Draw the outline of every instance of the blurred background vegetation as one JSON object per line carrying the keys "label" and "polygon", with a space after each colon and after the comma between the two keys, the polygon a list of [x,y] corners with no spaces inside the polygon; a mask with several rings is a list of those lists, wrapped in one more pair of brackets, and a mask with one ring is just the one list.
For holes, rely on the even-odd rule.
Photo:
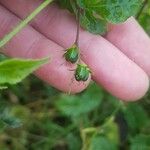
{"label": "blurred background vegetation", "polygon": [[[119,101],[114,97],[107,93],[105,90],[93,83],[83,92],[77,95],[71,96],[66,95],[47,85],[32,75],[31,76],[18,85],[9,87],[9,89],[1,91],[0,96],[0,150],[82,150],[136,150],[150,150],[150,92],[142,99],[137,102],[127,103]],[[150,35],[150,0],[138,19],[140,23],[148,34]]]}

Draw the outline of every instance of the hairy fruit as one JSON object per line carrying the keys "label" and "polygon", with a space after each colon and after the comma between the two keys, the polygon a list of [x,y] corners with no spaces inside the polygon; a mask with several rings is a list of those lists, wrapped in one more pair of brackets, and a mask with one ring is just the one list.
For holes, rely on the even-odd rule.
{"label": "hairy fruit", "polygon": [[76,69],[75,72],[75,79],[78,81],[87,81],[88,80],[91,73],[91,72],[87,65],[82,64],[78,64]]}
{"label": "hairy fruit", "polygon": [[77,46],[75,45],[74,44],[71,48],[67,49],[64,55],[64,56],[66,60],[67,61],[73,64],[77,62],[79,58],[79,50]]}

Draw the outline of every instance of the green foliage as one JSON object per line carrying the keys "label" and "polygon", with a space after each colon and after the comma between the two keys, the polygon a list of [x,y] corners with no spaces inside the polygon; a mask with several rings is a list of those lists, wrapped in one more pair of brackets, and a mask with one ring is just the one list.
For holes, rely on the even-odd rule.
{"label": "green foliage", "polygon": [[77,10],[80,9],[80,13],[81,15],[80,20],[81,26],[90,32],[94,33],[95,34],[105,34],[107,30],[107,23],[111,23],[115,24],[124,22],[126,20],[130,17],[136,15],[141,6],[142,2],[142,0],[78,0],[74,1],[66,0],[58,0],[59,3],[62,7],[67,9],[74,13],[77,17]]}
{"label": "green foliage", "polygon": [[6,127],[17,128],[21,126],[22,125],[20,120],[11,113],[12,112],[8,109],[10,109],[9,106],[5,105],[7,104],[1,103],[0,104],[0,127],[1,127],[0,131],[4,130]]}
{"label": "green foliage", "polygon": [[[28,75],[34,71],[43,64],[44,64],[48,61],[46,59],[36,60],[32,60],[14,59],[8,59],[10,60],[5,60],[1,62],[0,63],[0,77],[1,75],[0,82],[0,89],[6,89],[7,87],[6,83],[7,84],[15,84],[19,82],[25,78]],[[44,2],[40,4],[40,6],[36,8],[33,12],[22,21],[9,33],[4,36],[0,41],[0,48],[4,47],[5,45],[6,44],[22,30],[34,17],[38,14],[49,4],[54,0],[45,0]]]}
{"label": "green foliage", "polygon": [[[59,149],[70,150],[97,150],[106,149],[119,150],[119,145],[122,145],[120,138],[120,134],[124,134],[120,127],[122,123],[115,122],[115,118],[118,111],[123,115],[121,117],[125,119],[130,130],[126,131],[128,138],[123,142],[127,142],[124,147],[125,150],[138,148],[143,147],[139,150],[149,147],[149,139],[150,115],[142,104],[141,102],[125,105],[121,103],[121,106],[118,101],[96,85],[97,84],[91,84],[87,90],[80,94],[71,96],[65,95],[44,84],[39,80],[32,77],[30,80],[25,80],[20,84],[11,87],[0,94],[1,104],[1,121],[0,145],[0,149],[8,149],[9,145],[7,145],[5,141],[9,141],[11,144],[12,149],[21,150],[19,149],[44,150],[55,150]],[[2,103],[7,100],[7,104]],[[11,121],[6,121],[8,117]],[[150,106],[147,102],[146,106]],[[2,115],[5,111],[6,115]],[[127,118],[131,116],[131,120]],[[150,97],[145,98],[149,99]]]}
{"label": "green foliage", "polygon": [[[92,83],[88,88],[88,89],[81,93],[76,95],[65,95],[41,81],[34,76],[30,76],[30,78],[23,80],[23,82],[16,85],[11,85],[9,89],[7,89],[0,93],[0,150],[47,150],[117,150],[121,149],[128,150],[149,150],[150,148],[150,92],[140,102],[128,103],[119,102],[118,100],[96,85]],[[77,0],[78,4],[83,10],[81,16],[83,15],[83,26],[91,32],[98,33],[104,33],[104,32],[106,25],[99,27],[100,22],[97,22],[99,19],[105,23],[110,20],[115,22],[119,20],[124,20],[131,12],[124,12],[122,18],[110,18],[115,14],[110,14],[109,17],[96,10],[95,6],[100,6],[96,3],[104,3],[111,2],[111,0],[106,1],[100,0]],[[32,71],[39,65],[48,62],[45,60],[41,61],[35,63],[34,67],[30,60],[28,64],[22,62],[23,60],[16,61],[6,60],[2,58],[4,62],[0,62],[6,68],[0,69],[5,75],[5,82],[1,81],[4,87],[8,82],[15,83],[19,81],[13,78],[9,81],[8,73],[12,75],[12,77],[17,77],[22,73],[15,72],[15,67],[18,67],[21,72],[27,68]],[[147,33],[150,33],[149,22],[150,3],[148,0],[148,3],[139,17],[139,21],[143,26]],[[68,0],[61,0],[60,2],[72,12],[76,13],[76,5]],[[127,1],[112,0],[116,4],[123,5],[123,10]],[[111,12],[120,11],[120,9],[113,8]],[[104,5],[101,9],[107,8],[109,12],[109,8],[108,5]],[[136,2],[141,2],[130,0],[129,4]],[[23,63],[24,68],[21,68],[20,63]],[[138,8],[133,7],[133,11]],[[95,18],[91,18],[92,14]],[[90,14],[88,14],[90,8]],[[6,83],[6,77],[8,78]],[[129,8],[132,7],[128,5]]]}
{"label": "green foliage", "polygon": [[148,116],[145,111],[142,107],[143,106],[141,106],[137,104],[130,104],[132,103],[129,104],[123,108],[123,110],[124,116],[128,124],[129,128],[133,129],[132,130],[132,131],[140,129],[144,126],[146,126],[147,123],[149,123],[149,119]]}
{"label": "green foliage", "polygon": [[117,125],[114,121],[114,117],[110,118],[101,126],[96,128],[93,127],[89,128],[85,128],[81,130],[81,135],[83,143],[82,150],[99,150],[103,149],[105,150],[109,149],[116,150],[118,145],[119,145],[118,129]]}
{"label": "green foliage", "polygon": [[21,59],[8,59],[0,62],[0,77],[1,75],[0,82],[0,86],[1,84],[3,88],[4,86],[2,85],[11,84],[15,84],[19,82],[42,65],[48,62],[49,59],[47,58],[45,59],[34,60],[28,59],[30,60],[26,59],[25,60]]}
{"label": "green foliage", "polygon": [[131,148],[129,149],[134,150],[149,150],[150,148],[150,135],[146,136],[148,135],[144,135],[140,134],[138,135],[131,140]]}
{"label": "green foliage", "polygon": [[82,27],[83,27],[90,32],[96,34],[102,34],[102,35],[106,33],[107,27],[106,21],[100,18],[93,17],[90,11],[86,11],[85,13],[85,11],[81,14],[80,18],[80,22]]}
{"label": "green foliage", "polygon": [[117,149],[113,143],[112,143],[106,138],[102,136],[96,136],[93,138],[92,139],[89,150],[117,150]]}
{"label": "green foliage", "polygon": [[68,143],[68,149],[71,150],[79,150],[80,148],[81,142],[78,136],[75,135],[71,133],[72,134],[68,134],[66,139]]}
{"label": "green foliage", "polygon": [[98,13],[99,14],[109,22],[112,23],[119,23],[123,22],[129,18],[130,16],[134,16],[138,11],[141,5],[142,1],[140,0],[100,0],[99,4],[98,4],[99,6],[95,8]]}
{"label": "green foliage", "polygon": [[139,21],[144,28],[146,32],[150,35],[150,28],[149,23],[150,25],[150,18],[149,20],[150,16],[150,1],[148,0],[147,1],[147,3],[144,8],[142,13],[141,13],[139,17]]}
{"label": "green foliage", "polygon": [[59,111],[68,116],[75,117],[80,117],[80,115],[85,114],[93,110],[99,106],[101,102],[103,96],[98,87],[94,87],[92,84],[84,93],[77,96],[61,95],[60,100],[56,102],[56,105]]}
{"label": "green foliage", "polygon": [[101,128],[102,128],[102,131],[101,131],[105,137],[106,138],[111,141],[114,145],[119,145],[119,131],[117,123],[114,122],[114,115],[113,117],[108,119],[107,117],[108,121],[107,119]]}

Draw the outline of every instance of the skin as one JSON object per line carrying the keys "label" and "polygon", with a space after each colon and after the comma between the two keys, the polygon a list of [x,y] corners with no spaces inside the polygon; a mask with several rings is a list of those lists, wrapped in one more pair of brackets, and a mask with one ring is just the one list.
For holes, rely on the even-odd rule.
{"label": "skin", "polygon": [[[91,78],[94,80],[112,94],[120,99],[128,101],[133,101],[139,99],[144,96],[147,91],[149,86],[150,64],[150,39],[143,30],[134,18],[130,18],[125,23],[118,25],[109,25],[109,31],[105,37],[102,37],[98,35],[94,35],[81,29],[80,30],[80,39],[81,59],[89,66],[93,73]],[[64,49],[69,47],[74,43],[76,34],[76,23],[75,19],[68,11],[59,9],[57,6],[53,5],[54,6],[49,6],[36,17],[32,22],[32,23],[25,28],[6,45],[1,51],[3,53],[11,57],[32,58],[41,58],[50,55],[51,57],[51,63],[44,66],[34,73],[38,76],[38,77],[53,86],[63,91],[69,91],[70,82],[73,76],[74,72],[69,70],[68,65],[60,65],[65,62],[63,57]],[[0,0],[0,38],[12,30],[19,21],[24,18],[36,8],[43,0],[15,0],[11,1],[5,0]],[[79,92],[86,88],[90,81],[90,79],[84,84],[74,81],[71,89],[73,93]]]}

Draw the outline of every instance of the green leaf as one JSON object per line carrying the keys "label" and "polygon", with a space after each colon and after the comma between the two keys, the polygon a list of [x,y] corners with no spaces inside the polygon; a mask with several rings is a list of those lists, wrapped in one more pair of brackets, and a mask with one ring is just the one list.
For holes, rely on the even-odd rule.
{"label": "green leaf", "polygon": [[139,134],[141,135],[138,135],[131,140],[131,145],[130,150],[149,150],[150,148],[150,136],[149,135],[145,135]]}
{"label": "green leaf", "polygon": [[94,84],[93,84],[82,94],[78,96],[61,95],[60,100],[56,101],[56,106],[60,112],[61,111],[64,114],[68,116],[71,116],[76,117],[89,112],[93,110],[100,105],[101,101],[103,96],[99,87]]}
{"label": "green leaf", "polygon": [[143,13],[140,17],[139,21],[142,26],[149,35],[150,35],[150,28],[149,23],[150,25],[150,18],[149,20],[150,16],[150,9],[148,14],[148,12]]}
{"label": "green leaf", "polygon": [[58,4],[59,4],[61,8],[66,8],[71,12],[73,12],[73,10],[72,6],[70,2],[70,0],[56,0]]}
{"label": "green leaf", "polygon": [[61,98],[61,99],[57,104],[58,109],[64,114],[68,116],[71,116],[76,117],[81,115],[82,114],[87,113],[91,111],[96,107],[99,105],[99,101],[93,99],[93,100],[80,99],[78,97],[74,96],[69,96],[63,95]]}
{"label": "green leaf", "polygon": [[68,149],[71,150],[77,150],[81,149],[81,143],[80,138],[72,133],[69,133],[66,138],[66,140],[68,143]]}
{"label": "green leaf", "polygon": [[102,127],[102,131],[103,135],[104,135],[112,142],[117,145],[119,145],[119,130],[118,126],[114,121],[114,117],[111,117],[113,118],[108,118],[110,119],[106,120]]}
{"label": "green leaf", "polygon": [[23,124],[26,124],[24,123],[29,124],[29,120],[28,120],[30,115],[30,111],[29,108],[21,105],[16,105],[12,107],[10,111],[11,114],[16,117],[20,120],[21,120]]}
{"label": "green leaf", "polygon": [[31,73],[37,69],[44,64],[48,62],[49,59],[47,58],[43,58],[45,59],[39,59],[35,60],[29,59],[11,59],[5,60],[1,62],[0,63],[0,85],[3,85],[0,87],[5,87],[5,84],[15,84],[19,82],[29,75]]}
{"label": "green leaf", "polygon": [[73,1],[67,0],[59,0],[59,4],[65,8],[71,11],[76,17],[77,15],[77,7],[79,7],[81,9],[80,14],[81,14],[80,21],[82,27],[92,33],[97,34],[102,34],[106,33],[108,21],[110,23],[118,24],[116,23],[121,23],[125,21],[130,17],[135,15],[138,11],[142,4],[142,0],[77,0]]}
{"label": "green leaf", "polygon": [[100,1],[102,0],[76,0],[79,7],[83,9],[86,9],[93,10],[91,9],[95,10],[92,8],[95,8],[99,6],[100,5]]}
{"label": "green leaf", "polygon": [[102,136],[96,135],[98,136],[96,136],[93,138],[92,138],[89,150],[117,150],[116,146],[106,138]]}
{"label": "green leaf", "polygon": [[102,35],[106,33],[107,27],[106,23],[107,23],[104,19],[95,14],[95,12],[91,9],[86,9],[95,1],[92,1],[92,3],[89,1],[78,0],[76,1],[62,0],[58,0],[58,4],[62,7],[67,9],[71,12],[75,14],[76,18],[77,16],[77,6],[80,6],[78,7],[83,8],[81,12],[80,13],[80,25],[85,29],[92,33],[96,34],[100,34]]}
{"label": "green leaf", "polygon": [[99,3],[99,5],[94,7],[95,11],[101,16],[109,22],[114,23],[119,23],[123,22],[129,18],[130,16],[134,16],[136,14],[140,7],[142,3],[142,1],[140,0],[101,0]]}
{"label": "green leaf", "polygon": [[91,142],[92,138],[96,135],[94,134],[97,134],[97,131],[98,129],[94,127],[88,127],[90,128],[86,128],[82,129],[80,135],[81,133],[82,143],[83,143],[82,146],[82,150],[89,150],[89,149]]}
{"label": "green leaf", "polygon": [[9,88],[5,85],[0,85],[0,90],[3,90]]}
{"label": "green leaf", "polygon": [[107,22],[103,19],[97,17],[97,18],[92,14],[93,13],[89,11],[85,11],[81,14],[80,19],[81,26],[90,32],[96,34],[100,34],[102,35],[106,33],[107,29],[107,24],[106,24]]}
{"label": "green leaf", "polygon": [[21,119],[19,119],[12,115],[10,111],[9,112],[9,107],[4,107],[3,110],[1,108],[0,113],[0,120],[1,128],[3,124],[3,127],[7,127],[16,128],[20,127],[22,124],[20,120]]}
{"label": "green leaf", "polygon": [[124,116],[130,129],[132,129],[132,131],[139,129],[143,128],[142,127],[146,126],[149,120],[148,116],[146,112],[142,107],[142,106],[139,105],[135,103],[131,103],[129,104],[125,107],[124,108],[123,110]]}
{"label": "green leaf", "polygon": [[21,126],[22,124],[20,120],[19,119],[12,116],[8,116],[6,117],[5,115],[5,118],[2,118],[3,122],[9,127],[13,128],[17,128]]}
{"label": "green leaf", "polygon": [[131,16],[134,16],[136,14],[140,7],[142,3],[142,0],[91,0],[77,0],[77,4],[83,9],[85,10],[89,10],[96,13],[98,15],[103,18],[109,22],[114,23],[119,23],[123,22]]}

